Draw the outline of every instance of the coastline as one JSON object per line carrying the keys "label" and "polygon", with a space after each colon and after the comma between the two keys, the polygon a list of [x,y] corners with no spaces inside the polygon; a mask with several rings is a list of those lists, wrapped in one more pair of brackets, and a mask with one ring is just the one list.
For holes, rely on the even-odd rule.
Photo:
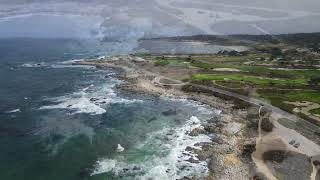
{"label": "coastline", "polygon": [[[215,134],[209,143],[207,142],[196,144],[202,148],[198,149],[187,147],[186,150],[196,153],[199,160],[207,162],[207,166],[209,173],[205,179],[248,179],[252,178],[269,179],[276,179],[271,167],[266,162],[265,153],[268,152],[278,151],[293,152],[311,157],[313,157],[320,153],[319,146],[295,131],[287,128],[278,123],[277,119],[283,118],[281,114],[273,112],[270,118],[274,127],[272,132],[267,132],[261,129],[261,124],[258,125],[259,115],[257,107],[250,107],[251,111],[242,110],[241,106],[248,106],[248,104],[244,104],[237,105],[234,101],[214,96],[208,94],[209,92],[195,90],[187,86],[189,84],[164,76],[169,72],[164,72],[151,66],[149,61],[139,57],[125,56],[116,56],[108,59],[100,60],[88,60],[76,62],[75,65],[93,65],[99,68],[113,68],[120,69],[121,73],[116,77],[127,82],[117,87],[127,91],[132,91],[157,96],[177,97],[189,99],[205,104],[223,111],[219,119],[214,119],[202,124],[202,128],[197,128],[192,130],[188,135],[195,136],[202,134]],[[290,138],[296,139],[302,145],[297,148],[290,146]],[[317,170],[315,166],[312,166],[313,170],[312,175],[315,178]],[[264,144],[276,142],[273,148]],[[169,80],[171,83],[164,83],[160,81],[164,79]],[[290,131],[290,135],[282,136]],[[311,146],[310,150],[305,148]],[[189,180],[189,177],[184,178]]]}

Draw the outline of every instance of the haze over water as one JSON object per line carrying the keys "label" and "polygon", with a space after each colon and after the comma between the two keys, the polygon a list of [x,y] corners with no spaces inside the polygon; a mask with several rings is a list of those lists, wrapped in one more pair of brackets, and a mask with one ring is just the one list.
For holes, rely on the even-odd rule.
{"label": "haze over water", "polygon": [[[108,52],[109,48],[103,44],[91,42],[71,40],[23,39],[1,40],[0,97],[0,124],[1,130],[0,137],[1,159],[0,163],[1,177],[5,179],[54,179],[104,179],[112,176],[117,179],[127,179],[159,176],[164,178],[173,177],[182,177],[189,174],[197,174],[202,177],[206,172],[205,164],[190,165],[190,169],[180,170],[175,168],[190,163],[185,161],[181,153],[185,148],[199,142],[204,142],[210,140],[208,136],[190,137],[184,133],[200,122],[219,115],[219,111],[187,100],[162,97],[158,98],[136,93],[119,91],[114,87],[118,84],[125,83],[113,77],[118,71],[110,69],[103,70],[88,66],[73,66],[69,60],[94,57]],[[118,143],[124,148],[124,153],[117,153]],[[167,169],[172,169],[168,174]],[[164,164],[159,164],[160,160]]]}
{"label": "haze over water", "polygon": [[187,161],[193,154],[184,154],[184,149],[197,143],[209,141],[215,134],[192,137],[185,133],[199,126],[201,122],[214,118],[219,118],[220,110],[182,99],[149,96],[144,94],[122,91],[116,88],[120,83],[126,83],[116,78],[117,71],[113,69],[98,69],[92,66],[72,66],[74,60],[139,52],[184,53],[214,53],[220,50],[245,50],[245,47],[227,47],[202,44],[195,46],[189,43],[178,44],[174,42],[138,41],[142,38],[204,34],[270,34],[312,32],[320,30],[319,1],[311,0],[307,3],[296,0],[268,1],[209,1],[205,0],[197,1],[143,0],[127,1],[123,0],[99,1],[47,1],[1,0],[0,5],[0,177],[10,180],[38,180],[120,179],[147,179],[152,176],[161,179],[176,179],[189,175],[204,177],[208,171],[205,161],[197,164]]}

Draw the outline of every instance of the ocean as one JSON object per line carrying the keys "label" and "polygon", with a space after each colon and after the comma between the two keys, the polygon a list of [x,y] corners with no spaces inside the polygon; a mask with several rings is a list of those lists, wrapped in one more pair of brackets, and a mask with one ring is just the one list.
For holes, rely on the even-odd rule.
{"label": "ocean", "polygon": [[184,150],[189,146],[193,147],[197,143],[210,141],[211,135],[201,135],[193,137],[186,134],[193,129],[200,127],[200,123],[219,115],[219,110],[185,99],[170,97],[157,97],[117,89],[117,85],[125,82],[116,78],[117,70],[113,69],[98,69],[92,66],[75,66],[71,64],[75,60],[122,53],[133,53],[127,50],[116,51],[112,45],[99,42],[82,40],[60,39],[0,39],[0,46],[0,179],[7,180],[43,180],[120,179],[177,179],[186,176],[204,177],[207,173],[206,162],[192,163],[187,160],[192,157],[196,159],[195,155]]}

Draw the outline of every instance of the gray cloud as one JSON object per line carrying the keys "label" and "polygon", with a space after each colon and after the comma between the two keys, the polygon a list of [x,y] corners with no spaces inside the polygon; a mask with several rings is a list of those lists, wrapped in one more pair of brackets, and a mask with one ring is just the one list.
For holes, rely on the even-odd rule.
{"label": "gray cloud", "polygon": [[201,34],[234,34],[241,33],[262,34],[268,32],[277,34],[282,33],[312,32],[320,30],[320,24],[316,21],[320,16],[320,1],[316,0],[308,0],[304,1],[296,0],[270,0],[266,1],[248,0],[200,0],[196,1],[190,0],[87,0],[53,0],[49,1],[39,0],[0,0],[0,37],[13,36],[65,37],[100,38],[117,41],[129,41],[143,37],[167,36]]}

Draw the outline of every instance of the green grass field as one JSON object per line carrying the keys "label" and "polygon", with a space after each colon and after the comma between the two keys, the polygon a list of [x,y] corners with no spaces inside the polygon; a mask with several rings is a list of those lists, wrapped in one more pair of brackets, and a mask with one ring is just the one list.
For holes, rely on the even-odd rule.
{"label": "green grass field", "polygon": [[221,55],[217,55],[206,57],[192,57],[192,60],[196,60],[196,61],[200,60],[203,61],[207,61],[208,63],[213,62],[240,62],[254,60],[261,58],[269,58],[270,56],[269,54],[265,54],[261,53],[263,54],[250,54],[243,56],[235,56]]}
{"label": "green grass field", "polygon": [[184,64],[185,60],[186,62],[186,58],[167,58],[169,57],[164,58],[160,57],[157,57],[153,60],[155,60],[155,65],[158,66],[165,66],[171,64],[177,65],[181,65]]}
{"label": "green grass field", "polygon": [[154,63],[156,67],[157,66],[165,66],[170,64],[170,61],[166,60],[158,60]]}
{"label": "green grass field", "polygon": [[294,102],[299,101],[299,102],[303,101],[307,101],[316,103],[320,104],[320,92],[318,91],[304,90],[306,91],[300,91],[282,92],[282,93],[274,91],[268,91],[270,92],[262,91],[258,91],[259,97],[271,102],[271,104],[287,111],[291,112],[295,106],[285,103],[285,101]]}
{"label": "green grass field", "polygon": [[[200,68],[197,74],[193,74],[191,80],[202,83],[208,83],[212,82],[212,85],[219,85],[220,88],[241,94],[248,95],[248,91],[251,96],[263,99],[275,106],[292,113],[295,105],[285,103],[285,101],[295,102],[296,101],[308,101],[320,104],[320,91],[315,87],[309,85],[310,78],[320,77],[320,71],[315,69],[313,70],[292,70],[272,69],[266,66],[258,66],[253,64],[262,62],[259,58],[267,58],[271,56],[268,54],[257,54],[253,53],[245,56],[214,55],[208,56],[209,55],[185,57],[151,57],[156,66],[179,65],[189,66],[184,63],[189,62],[191,66]],[[216,68],[228,68],[241,70],[241,72],[217,72],[212,69]],[[250,87],[255,87],[257,91],[253,95],[247,88]],[[315,109],[310,112],[314,114],[320,114],[320,109]],[[251,65],[246,65],[243,63],[250,61],[256,62]],[[305,119],[309,119],[305,115],[300,113],[299,116]],[[294,90],[296,89],[304,89],[302,90]]]}
{"label": "green grass field", "polygon": [[[299,78],[309,78],[319,76],[320,72],[319,70],[289,70],[291,71],[285,70],[281,70],[271,69],[267,67],[256,66],[244,65],[234,63],[234,64],[226,62],[227,63],[219,63],[207,61],[193,61],[191,64],[192,66],[204,69],[225,68],[229,68],[238,69],[244,72],[247,72],[256,75],[272,77],[276,77]],[[230,58],[239,58],[237,57],[227,57]]]}
{"label": "green grass field", "polygon": [[265,78],[253,76],[248,76],[237,74],[223,74],[225,75],[218,74],[220,75],[214,74],[196,74],[192,76],[193,80],[202,80],[221,81],[225,81],[230,80],[235,81],[248,82],[252,83],[256,85],[263,86],[268,86],[273,85],[278,86],[297,85],[303,85],[307,83],[307,80],[305,79],[280,79]]}

